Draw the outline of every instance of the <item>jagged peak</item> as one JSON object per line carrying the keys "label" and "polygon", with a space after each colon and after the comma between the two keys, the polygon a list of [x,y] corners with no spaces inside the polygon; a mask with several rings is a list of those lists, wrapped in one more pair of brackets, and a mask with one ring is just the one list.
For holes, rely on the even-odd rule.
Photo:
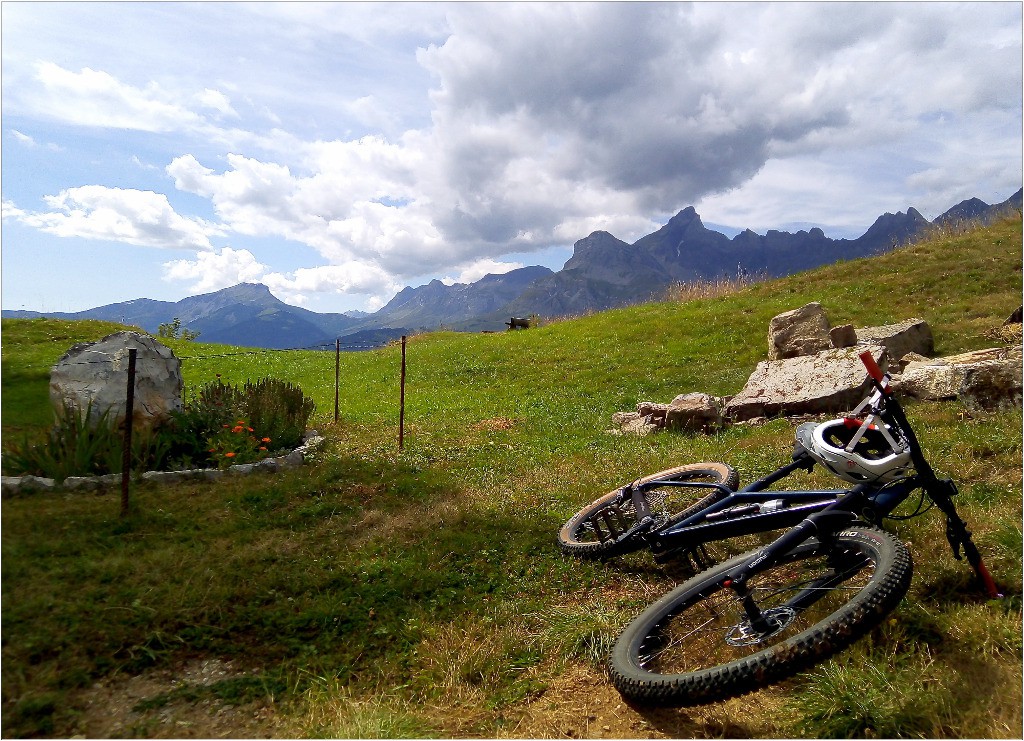
{"label": "jagged peak", "polygon": [[693,223],[702,224],[700,216],[692,205],[681,210],[669,220],[666,226],[685,226]]}

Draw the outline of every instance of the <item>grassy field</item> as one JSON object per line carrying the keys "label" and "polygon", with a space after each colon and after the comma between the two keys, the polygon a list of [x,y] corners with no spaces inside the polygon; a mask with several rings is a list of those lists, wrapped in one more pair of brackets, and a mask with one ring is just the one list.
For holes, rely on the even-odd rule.
{"label": "grassy field", "polygon": [[[986,602],[945,543],[941,518],[933,513],[891,527],[913,549],[916,571],[911,593],[883,627],[843,655],[805,675],[741,699],[699,709],[650,711],[624,705],[603,675],[603,654],[625,623],[676,581],[642,553],[601,565],[575,562],[559,555],[554,533],[581,504],[643,473],[687,461],[728,460],[747,482],[789,459],[794,427],[784,419],[707,436],[663,434],[641,438],[607,436],[611,413],[685,392],[736,393],[766,351],[769,318],[813,300],[823,304],[833,324],[878,325],[921,316],[932,325],[939,355],[994,345],[988,334],[1022,301],[1020,218],[963,234],[943,234],[881,257],[848,262],[697,302],[664,301],[501,334],[435,333],[409,338],[405,447],[398,451],[400,348],[342,355],[340,421],[334,424],[334,354],[268,351],[169,341],[192,388],[216,376],[235,383],[270,375],[297,383],[318,402],[317,425],[329,439],[312,466],[271,476],[132,490],[133,514],[119,519],[117,497],[54,492],[3,500],[3,736],[64,736],[616,737],[791,736],[1021,737],[1021,412],[972,417],[957,402],[907,405],[934,467],[960,482],[959,506],[1006,598]],[[48,425],[48,367],[74,343],[108,334],[117,324],[3,320],[3,437]],[[194,666],[221,666],[221,673],[195,678]]]}

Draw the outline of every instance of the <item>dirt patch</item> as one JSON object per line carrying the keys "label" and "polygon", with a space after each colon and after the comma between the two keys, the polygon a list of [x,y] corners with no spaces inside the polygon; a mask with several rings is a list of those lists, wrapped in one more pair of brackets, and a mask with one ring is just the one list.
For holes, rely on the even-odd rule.
{"label": "dirt patch", "polygon": [[230,705],[212,697],[197,700],[174,696],[176,690],[207,687],[217,682],[250,674],[236,667],[232,662],[215,659],[203,659],[189,662],[175,669],[155,670],[136,676],[101,681],[71,698],[78,712],[75,734],[90,738],[144,737],[153,738],[268,738],[281,737],[285,726],[269,699],[240,705]]}
{"label": "dirt patch", "polygon": [[[622,699],[603,671],[585,663],[567,666],[539,696],[527,703],[505,708],[498,723],[504,727],[493,735],[499,738],[659,739],[664,738],[751,738],[773,736],[770,718],[781,710],[784,698],[773,688],[739,699],[694,709],[649,709],[631,706]],[[192,661],[176,669],[156,670],[137,676],[100,682],[76,695],[72,701],[79,715],[72,733],[81,738],[290,738],[299,730],[295,719],[281,716],[271,699],[240,705],[230,705],[213,698],[189,699],[168,694],[183,688],[205,687],[221,680],[248,675],[228,661],[206,659]],[[417,712],[454,737],[472,737],[483,727],[493,729],[494,712],[463,706],[420,707]],[[751,701],[759,706],[761,723],[747,721]]]}
{"label": "dirt patch", "polygon": [[750,718],[749,703],[754,702],[764,711],[780,703],[773,690],[766,690],[746,698],[696,708],[674,709],[652,709],[636,707],[627,704],[610,683],[605,673],[589,665],[568,666],[540,697],[524,708],[501,736],[507,738],[713,738],[718,737],[753,738],[772,734],[770,729],[743,721]]}
{"label": "dirt patch", "polygon": [[503,417],[494,418],[483,420],[471,426],[471,429],[475,431],[490,431],[507,430],[513,428],[516,424],[515,420]]}

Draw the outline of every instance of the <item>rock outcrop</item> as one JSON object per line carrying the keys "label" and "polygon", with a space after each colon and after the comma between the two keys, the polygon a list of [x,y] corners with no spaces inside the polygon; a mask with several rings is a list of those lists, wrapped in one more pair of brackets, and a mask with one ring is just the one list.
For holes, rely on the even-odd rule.
{"label": "rock outcrop", "polygon": [[1020,308],[1010,315],[1003,327],[1017,344],[937,359],[928,357],[934,352],[934,337],[926,321],[916,318],[890,325],[860,328],[848,324],[832,328],[820,304],[815,302],[772,318],[769,329],[769,360],[760,362],[739,394],[725,399],[695,392],[678,395],[669,405],[642,401],[635,412],[618,412],[612,418],[616,434],[646,434],[663,429],[710,433],[732,424],[773,417],[839,413],[853,409],[867,394],[871,385],[858,355],[868,349],[879,365],[892,373],[894,390],[921,400],[960,399],[971,414],[1022,407],[1022,346],[1020,342]]}
{"label": "rock outcrop", "polygon": [[856,333],[859,343],[879,345],[885,347],[892,362],[897,364],[906,354],[915,353],[928,357],[934,354],[934,341],[931,327],[922,319],[914,318],[896,324],[856,329]]}
{"label": "rock outcrop", "polygon": [[1009,347],[994,348],[934,359],[914,360],[906,365],[902,372],[893,378],[894,389],[905,395],[922,400],[932,401],[961,398],[971,412],[991,411],[1015,405],[1020,407],[1022,396],[1022,365],[1024,358],[1021,344]]}
{"label": "rock outcrop", "polygon": [[870,383],[858,354],[867,349],[883,368],[887,365],[886,350],[879,346],[858,347],[826,350],[812,355],[760,362],[741,391],[726,404],[725,415],[730,421],[739,422],[761,417],[839,412],[851,409],[867,395]]}

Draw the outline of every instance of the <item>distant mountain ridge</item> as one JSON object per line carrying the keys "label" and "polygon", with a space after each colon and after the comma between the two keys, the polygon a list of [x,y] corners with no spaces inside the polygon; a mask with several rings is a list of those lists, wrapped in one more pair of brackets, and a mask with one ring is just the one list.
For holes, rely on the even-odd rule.
{"label": "distant mountain ridge", "polygon": [[378,346],[406,333],[443,328],[467,331],[503,329],[510,316],[565,316],[647,301],[675,283],[735,276],[737,272],[778,277],[838,261],[881,253],[908,241],[931,226],[976,219],[989,222],[1010,208],[1022,208],[1021,189],[1004,202],[992,206],[974,197],[957,204],[930,223],[915,209],[883,215],[858,239],[830,239],[819,227],[793,233],[771,230],[762,236],[748,229],[731,238],[705,227],[692,205],[675,214],[663,227],[630,245],[602,230],[575,242],[573,254],[559,272],[535,265],[500,274],[490,274],[473,283],[448,285],[437,279],[417,288],[406,287],[376,313],[320,313],[287,304],[274,297],[266,285],[245,283],[172,303],[143,298],[70,313],[3,310],[3,318],[55,317],[69,319],[101,319],[139,326],[151,333],[177,316],[188,330],[201,332],[199,341],[265,348],[332,347],[338,337],[346,350]]}

